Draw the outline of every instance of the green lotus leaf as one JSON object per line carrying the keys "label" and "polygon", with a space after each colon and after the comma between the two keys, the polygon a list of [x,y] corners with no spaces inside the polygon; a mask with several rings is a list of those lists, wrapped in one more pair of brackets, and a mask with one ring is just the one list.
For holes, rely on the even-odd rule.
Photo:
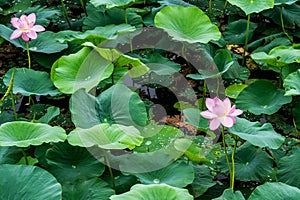
{"label": "green lotus leaf", "polygon": [[222,195],[220,197],[212,199],[215,200],[230,200],[228,199],[233,200],[245,200],[244,196],[243,195],[241,192],[242,191],[234,191],[231,189],[228,189],[224,190]]}
{"label": "green lotus leaf", "polygon": [[149,69],[147,66],[138,59],[124,54],[115,49],[101,48],[94,45],[91,43],[87,42],[83,45],[93,47],[102,57],[111,62],[112,62],[115,67],[130,67],[130,69],[128,72],[129,75],[134,78],[137,77],[144,75]]}
{"label": "green lotus leaf", "polygon": [[176,139],[174,143],[174,148],[175,146],[176,150],[183,152],[186,157],[190,160],[197,163],[206,161],[210,161],[209,160],[205,158],[204,154],[201,147],[193,141],[191,139],[185,138],[178,138],[180,139]]}
{"label": "green lotus leaf", "polygon": [[96,27],[96,28],[92,30],[88,30],[83,33],[76,31],[72,31],[68,30],[66,31],[62,31],[58,33],[57,37],[60,42],[67,42],[65,41],[71,42],[75,42],[81,44],[85,42],[91,42],[96,45],[97,45],[106,40],[116,38],[119,33],[130,32],[134,31],[135,29],[136,28],[127,24],[123,24],[117,25],[111,24],[106,26],[100,27]]}
{"label": "green lotus leaf", "polygon": [[209,120],[205,118],[203,118],[200,114],[201,111],[199,109],[193,108],[187,108],[183,110],[183,114],[184,114],[186,118],[186,122],[200,129],[207,130],[209,130],[209,126],[208,122]]}
{"label": "green lotus leaf", "polygon": [[286,91],[285,94],[285,96],[300,95],[300,69],[297,70],[297,71],[290,74],[284,79],[284,81],[283,85]]}
{"label": "green lotus leaf", "polygon": [[[273,169],[273,158],[267,153],[261,149],[251,145],[250,143],[246,143],[238,149],[235,156],[235,177],[237,180],[246,181],[254,181],[259,180],[268,175],[272,173]],[[227,165],[226,163],[225,156],[223,156],[219,162],[220,162],[220,166],[223,170],[224,172],[228,173]]]}
{"label": "green lotus leaf", "polygon": [[298,149],[295,149],[287,156],[281,158],[278,163],[278,177],[279,181],[280,181],[293,186],[300,187],[300,178],[298,175],[300,172],[300,148],[296,148]]}
{"label": "green lotus leaf", "polygon": [[270,115],[275,113],[280,109],[282,105],[289,103],[292,101],[292,97],[288,96],[284,96],[284,91],[280,89],[277,89],[271,81],[265,80],[258,80],[251,84],[240,93],[236,100],[236,105],[239,109],[246,110],[256,115],[265,114],[266,114]]}
{"label": "green lotus leaf", "polygon": [[207,166],[195,165],[194,168],[195,174],[195,178],[192,184],[191,185],[192,190],[191,188],[192,194],[196,197],[198,197],[205,193],[209,188],[210,188],[217,184],[215,183],[217,182],[213,181],[214,177],[211,173],[211,171]]}
{"label": "green lotus leaf", "polygon": [[106,182],[98,178],[92,178],[92,179],[81,181],[66,183],[62,186],[63,194],[63,199],[66,200],[96,200],[94,199],[101,200],[108,200],[111,195],[115,194],[114,190],[111,188],[109,186]]}
{"label": "green lotus leaf", "polygon": [[[102,27],[108,25],[114,24],[117,25],[121,24],[125,24],[125,20],[124,9],[115,7],[116,8],[107,9],[104,11],[100,8],[96,8],[91,4],[87,4],[86,8],[88,15],[83,22],[83,30],[91,30],[101,26]],[[142,28],[143,26],[143,19],[139,13],[139,10],[136,10],[136,8],[127,8],[126,11],[127,20],[129,24],[133,26]]]}
{"label": "green lotus leaf", "polygon": [[56,117],[60,114],[60,109],[58,107],[52,106],[47,108],[47,112],[38,120],[38,122],[48,124]]}
{"label": "green lotus leaf", "polygon": [[194,171],[193,167],[182,162],[175,162],[170,165],[158,170],[145,173],[143,173],[133,174],[139,179],[141,183],[146,184],[168,184],[168,185],[181,188],[187,186],[187,185],[192,183],[194,179]]}
{"label": "green lotus leaf", "polygon": [[[37,39],[30,41],[29,45],[30,51],[35,52],[44,53],[48,54],[60,52],[65,49],[69,47],[66,43],[60,43],[60,42],[56,40],[56,33],[50,32],[51,31],[48,31],[39,33]],[[17,47],[19,47],[25,50],[26,50],[26,45],[23,39],[19,38],[14,40],[10,40],[10,36],[12,33],[14,31],[7,27],[2,24],[0,24],[0,36],[4,38],[6,40],[13,44]]]}
{"label": "green lotus leaf", "polygon": [[141,145],[135,148],[134,151],[139,152],[152,152],[157,151],[161,149],[172,149],[176,151],[176,149],[174,149],[174,143],[175,139],[184,136],[184,134],[182,131],[175,127],[164,125],[159,125],[151,124],[147,126],[146,126],[141,133],[143,135],[144,139],[144,140]]}
{"label": "green lotus leaf", "polygon": [[255,189],[251,194],[248,199],[249,200],[268,200],[273,199],[292,200],[296,200],[300,198],[300,189],[291,186],[280,182],[274,182],[272,183],[266,183],[255,188]]}
{"label": "green lotus leaf", "polygon": [[106,123],[103,123],[88,129],[82,129],[78,128],[72,131],[68,136],[68,140],[71,145],[85,147],[91,147],[95,145],[101,148],[106,149],[125,149],[127,148],[132,149],[136,146],[138,146],[142,143],[143,139],[138,130],[132,126],[126,126],[118,124],[114,124],[110,125]]}
{"label": "green lotus leaf", "polygon": [[265,62],[266,64],[278,67],[280,67],[284,66],[288,64],[295,63],[300,63],[300,49],[296,49],[292,47],[281,46],[273,48],[267,55],[265,52],[260,52],[251,54],[252,59],[253,59],[256,61]]}
{"label": "green lotus leaf", "polygon": [[228,0],[229,3],[236,6],[240,8],[244,11],[246,15],[248,15],[252,13],[259,13],[264,10],[269,9],[274,7],[274,0],[266,0],[262,1],[258,0]]}
{"label": "green lotus leaf", "polygon": [[153,72],[157,74],[158,75],[164,76],[165,75],[172,75],[177,72],[181,70],[180,64],[170,61],[168,58],[164,57],[160,54],[156,53],[152,54],[146,54],[145,57],[140,56],[138,55],[134,55],[134,57],[136,57],[139,59],[149,67],[149,72],[147,73],[151,73]]}
{"label": "green lotus leaf", "polygon": [[214,58],[214,62],[213,67],[210,68],[212,69],[198,69],[198,72],[201,74],[190,74],[186,76],[189,78],[191,78],[195,80],[203,80],[205,79],[219,77],[230,69],[230,68],[234,63],[234,61],[232,59],[231,54],[228,50],[220,49],[221,50],[217,50],[215,55]]}
{"label": "green lotus leaf", "polygon": [[90,2],[96,7],[103,5],[107,6],[105,7],[107,8],[120,7],[124,8],[128,7],[133,4],[134,4],[135,0],[91,0]]}
{"label": "green lotus leaf", "polygon": [[23,155],[22,153],[22,149],[17,147],[11,146],[13,147],[1,146],[0,147],[0,164],[14,164],[16,163],[21,159]]}
{"label": "green lotus leaf", "polygon": [[140,128],[146,126],[148,118],[145,106],[143,102],[138,95],[138,94],[132,91],[126,86],[119,84],[117,84],[102,92],[97,98],[87,93],[83,90],[79,90],[72,95],[71,99],[70,108],[72,115],[72,120],[76,127],[85,128],[90,128],[102,122],[116,123],[128,126],[134,126]]}
{"label": "green lotus leaf", "polygon": [[71,94],[82,87],[88,91],[99,84],[103,80],[107,78],[112,74],[113,70],[113,64],[103,58],[96,52],[87,47],[83,47],[79,52],[67,56],[63,56],[54,63],[51,70],[51,79],[56,87],[62,92],[67,94]]}
{"label": "green lotus leaf", "polygon": [[[243,19],[240,19],[240,20],[232,22],[227,25],[225,29],[224,35],[224,39],[230,44],[243,44],[245,43],[246,35],[247,20]],[[257,24],[252,22],[250,22],[249,30],[248,34],[248,39],[249,41],[252,39],[254,32],[257,27]]]}
{"label": "green lotus leaf", "polygon": [[15,94],[19,93],[25,96],[36,95],[49,95],[54,96],[60,93],[54,86],[49,77],[49,75],[47,72],[37,71],[31,69],[23,68],[13,68],[8,71],[4,77],[3,81],[6,86],[9,86],[12,75],[12,72],[14,72],[13,93]]}
{"label": "green lotus leaf", "polygon": [[290,5],[296,2],[298,0],[275,0],[274,3],[274,5]]}
{"label": "green lotus leaf", "polygon": [[267,10],[262,13],[263,15],[264,16],[270,19],[276,24],[280,26],[282,25],[281,22],[281,12],[282,14],[282,18],[285,29],[286,28],[294,29],[300,25],[300,20],[298,16],[299,16],[300,12],[300,5],[299,5],[296,3],[291,4],[289,3],[284,4],[284,3],[279,6],[274,7],[273,9]]}
{"label": "green lotus leaf", "polygon": [[213,25],[208,17],[203,11],[196,7],[169,6],[166,6],[158,12],[155,17],[154,22],[156,27],[161,28],[167,32],[173,39],[181,42],[185,41],[189,43],[196,43],[198,42],[203,43],[207,43],[212,40],[220,40],[221,34],[217,26]]}
{"label": "green lotus leaf", "polygon": [[65,140],[67,136],[64,129],[60,127],[55,126],[55,127],[45,124],[28,122],[24,121],[15,121],[13,122],[9,122],[5,123],[0,126],[0,146],[10,146],[27,147],[31,145],[40,145],[43,143],[56,142],[60,142]]}
{"label": "green lotus leaf", "polygon": [[57,179],[61,183],[72,182],[86,180],[90,178],[97,177],[101,176],[105,168],[103,164],[98,160],[85,148],[72,146],[67,143],[58,143],[46,151],[46,160],[48,164],[47,168]]}
{"label": "green lotus leaf", "polygon": [[39,200],[43,199],[52,200],[62,200],[62,190],[61,186],[54,177],[50,173],[45,170],[38,167],[32,166],[20,165],[2,164],[0,167],[0,199],[22,199]]}
{"label": "green lotus leaf", "polygon": [[251,122],[245,119],[241,118],[236,118],[237,122],[233,127],[229,128],[230,133],[234,134],[254,145],[256,146],[263,147],[268,147],[272,149],[277,149],[281,146],[284,141],[284,137],[279,134],[275,132],[271,124],[270,123],[266,123],[262,125],[258,122]]}
{"label": "green lotus leaf", "polygon": [[130,191],[119,195],[112,195],[109,200],[129,200],[154,199],[168,199],[189,200],[193,200],[193,196],[188,193],[188,190],[170,186],[165,184],[157,184],[147,185],[137,184],[132,187]]}
{"label": "green lotus leaf", "polygon": [[226,96],[230,97],[231,98],[236,99],[238,96],[248,85],[242,84],[234,84],[230,85],[230,86],[226,88],[225,92]]}

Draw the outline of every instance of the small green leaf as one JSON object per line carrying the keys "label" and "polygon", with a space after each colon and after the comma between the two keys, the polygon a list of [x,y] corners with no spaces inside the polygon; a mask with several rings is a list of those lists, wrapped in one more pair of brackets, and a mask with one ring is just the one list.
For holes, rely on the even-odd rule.
{"label": "small green leaf", "polygon": [[57,117],[60,113],[60,109],[58,107],[52,106],[48,108],[47,107],[47,111],[46,114],[41,117],[38,121],[41,123],[45,123],[46,124],[50,123],[53,119],[53,118]]}
{"label": "small green leaf", "polygon": [[90,2],[96,7],[103,5],[107,6],[105,7],[107,8],[120,7],[124,8],[129,6],[135,2],[135,0],[91,0]]}
{"label": "small green leaf", "polygon": [[285,94],[285,96],[289,96],[300,95],[300,69],[297,70],[297,71],[290,74],[284,79],[284,81],[283,85],[286,91]]}
{"label": "small green leaf", "polygon": [[220,197],[212,199],[215,200],[245,200],[245,198],[244,198],[242,193],[239,191],[234,191],[231,189],[226,189]]}
{"label": "small green leaf", "polygon": [[236,99],[238,96],[248,85],[242,84],[234,84],[230,85],[230,86],[226,88],[225,92],[226,96],[230,97],[231,98]]}

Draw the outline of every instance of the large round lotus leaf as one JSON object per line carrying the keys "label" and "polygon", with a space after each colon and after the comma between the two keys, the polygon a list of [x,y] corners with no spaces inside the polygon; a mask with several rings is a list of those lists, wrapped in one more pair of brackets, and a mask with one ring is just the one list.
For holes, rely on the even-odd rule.
{"label": "large round lotus leaf", "polygon": [[[247,33],[246,30],[247,24],[247,20],[243,19],[240,19],[240,20],[229,23],[228,26],[226,26],[224,34],[224,39],[231,44],[244,44],[245,42],[246,37]],[[252,22],[250,22],[249,30],[248,35],[249,42],[252,39],[254,32],[257,27],[257,24]]]}
{"label": "large round lotus leaf", "polygon": [[299,178],[300,170],[300,148],[296,148],[298,149],[293,150],[291,154],[287,156],[283,157],[279,160],[278,167],[278,177],[279,181],[286,183],[293,186],[300,187],[300,176]]}
{"label": "large round lotus leaf", "polygon": [[138,130],[132,126],[126,126],[118,124],[114,124],[110,125],[106,123],[103,123],[88,129],[81,129],[79,128],[72,131],[68,136],[68,140],[71,145],[85,147],[90,147],[96,145],[104,149],[125,149],[127,148],[132,149],[136,146],[138,146],[142,143],[143,139]]}
{"label": "large round lotus leaf", "polygon": [[95,178],[84,181],[81,181],[66,183],[62,186],[63,194],[63,199],[66,200],[96,200],[94,199],[101,200],[108,200],[111,195],[115,194],[114,190],[111,188],[109,186],[106,182],[98,178]]}
{"label": "large round lotus leaf", "polygon": [[51,70],[51,78],[55,86],[62,92],[67,94],[71,94],[82,87],[88,91],[99,84],[100,81],[110,77],[113,71],[113,67],[112,63],[108,61],[103,58],[96,52],[87,47],[85,47],[78,52],[67,56],[63,56],[54,63]]}
{"label": "large round lotus leaf", "polygon": [[262,125],[258,122],[251,122],[245,119],[241,118],[236,118],[237,123],[233,127],[229,128],[229,132],[236,135],[254,145],[255,146],[264,147],[268,147],[272,149],[278,149],[283,143],[285,139],[284,137],[279,134],[275,132],[271,124],[270,123],[266,123]]}
{"label": "large round lotus leaf", "polygon": [[43,199],[52,200],[58,200],[62,199],[62,191],[61,186],[53,176],[48,172],[38,167],[33,166],[4,164],[0,166],[0,199],[12,200],[13,199],[39,200]]}
{"label": "large round lotus leaf", "polygon": [[291,186],[280,182],[274,182],[272,183],[266,183],[257,187],[251,194],[248,200],[292,200],[296,200],[300,199],[300,189]]}
{"label": "large round lotus leaf", "polygon": [[234,191],[231,189],[228,189],[224,190],[222,195],[220,197],[212,199],[215,200],[245,200],[244,196],[243,195],[240,191]]}
{"label": "large round lotus leaf", "polygon": [[86,148],[72,146],[67,143],[60,143],[56,144],[46,152],[46,159],[49,166],[48,168],[51,173],[55,176],[60,183],[71,182],[78,180],[84,180],[95,177],[99,177],[104,171],[104,165],[98,160],[92,156]]}
{"label": "large round lotus leaf", "polygon": [[[270,156],[264,151],[259,148],[255,147],[248,143],[245,143],[244,145],[237,150],[235,157],[235,177],[237,180],[246,181],[254,181],[259,180],[264,177],[273,172],[273,160],[271,156]],[[226,173],[228,173],[227,165],[226,163],[225,156],[223,156],[219,161],[221,169]]]}
{"label": "large round lotus leaf", "polygon": [[[38,33],[38,35],[37,39],[33,40],[30,41],[29,45],[30,51],[35,52],[50,54],[59,52],[69,47],[66,43],[60,43],[60,42],[56,40],[56,33],[50,32],[51,31],[47,31],[45,32]],[[14,40],[10,40],[10,35],[12,34],[13,30],[1,24],[0,25],[0,36],[4,38],[6,40],[13,44],[17,47],[24,48],[22,49],[26,50],[26,45],[23,39],[19,38]]]}
{"label": "large round lotus leaf", "polygon": [[0,164],[14,164],[18,162],[22,157],[23,156],[21,148],[14,147],[0,146]]}
{"label": "large round lotus leaf", "polygon": [[142,200],[140,199],[155,200],[193,200],[193,196],[189,194],[188,190],[174,187],[164,184],[157,184],[147,185],[137,184],[132,187],[130,191],[119,195],[112,195],[109,200]]}
{"label": "large round lotus leaf", "polygon": [[288,96],[284,96],[284,91],[280,89],[277,89],[271,81],[265,80],[258,80],[251,84],[240,93],[236,100],[236,105],[239,109],[246,110],[256,115],[265,114],[266,114],[270,115],[275,113],[280,109],[282,105],[289,103],[292,101],[292,97]]}
{"label": "large round lotus leaf", "polygon": [[118,7],[122,7],[124,8],[129,6],[135,2],[135,0],[91,0],[90,2],[96,7],[103,5],[107,6],[105,7],[108,8]]}
{"label": "large round lotus leaf", "polygon": [[5,123],[0,126],[0,146],[10,146],[27,147],[31,145],[40,145],[43,143],[56,142],[60,142],[65,140],[67,136],[64,129],[60,127],[55,126],[55,127],[45,124],[28,122],[24,121],[15,121],[13,122],[9,122]]}
{"label": "large round lotus leaf", "polygon": [[19,93],[25,96],[36,95],[49,95],[54,96],[58,94],[59,94],[59,92],[54,86],[49,77],[49,74],[46,72],[36,71],[31,69],[23,68],[13,68],[8,71],[4,77],[4,82],[6,86],[9,86],[12,75],[12,72],[14,72],[13,91],[14,95],[15,94]]}
{"label": "large round lotus leaf", "polygon": [[194,178],[194,171],[193,167],[185,163],[181,162],[175,162],[170,165],[158,170],[150,172],[145,173],[135,174],[133,175],[137,176],[141,183],[146,184],[160,184],[162,183],[167,184],[171,186],[178,187],[184,187],[193,182]]}
{"label": "large round lotus leaf", "polygon": [[274,7],[274,0],[263,0],[265,1],[257,0],[228,0],[228,2],[240,8],[244,11],[246,15],[248,15],[252,13],[258,13],[264,10],[269,9]]}
{"label": "large round lotus leaf", "polygon": [[297,71],[290,74],[284,79],[284,81],[283,85],[286,91],[285,95],[287,96],[294,95],[300,95],[300,69],[297,70]]}
{"label": "large round lotus leaf", "polygon": [[191,43],[196,43],[198,42],[203,43],[207,43],[212,40],[220,40],[221,34],[217,26],[213,25],[207,15],[205,15],[203,11],[196,7],[169,6],[166,6],[158,12],[155,17],[154,21],[156,27],[164,29],[173,39],[183,42],[184,41]]}

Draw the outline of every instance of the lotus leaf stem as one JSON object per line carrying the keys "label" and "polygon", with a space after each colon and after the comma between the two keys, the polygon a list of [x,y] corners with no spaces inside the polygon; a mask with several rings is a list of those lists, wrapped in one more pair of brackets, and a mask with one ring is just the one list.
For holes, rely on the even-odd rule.
{"label": "lotus leaf stem", "polygon": [[63,0],[61,0],[61,4],[65,17],[70,29],[72,29],[70,21],[68,17],[68,16],[67,12],[66,7]]}
{"label": "lotus leaf stem", "polygon": [[293,39],[289,36],[284,27],[283,12],[284,7],[282,6],[281,5],[280,14],[281,26],[283,31],[291,42],[293,42]]}
{"label": "lotus leaf stem", "polygon": [[112,186],[116,193],[116,191],[115,179],[111,168],[111,166],[109,160],[109,159],[106,152],[105,153],[105,162],[108,168],[110,174],[112,185]]}
{"label": "lotus leaf stem", "polygon": [[12,107],[14,115],[15,120],[18,120],[16,109],[14,96],[12,92],[10,92],[11,97]]}
{"label": "lotus leaf stem", "polygon": [[225,155],[227,166],[229,172],[230,178],[230,188],[231,186],[232,171],[230,165],[229,158],[226,145],[225,138],[224,130],[224,126],[222,126],[222,141],[224,149]]}
{"label": "lotus leaf stem", "polygon": [[245,65],[246,58],[245,57],[246,52],[248,43],[249,36],[250,22],[250,15],[252,14],[249,14],[248,17],[246,31],[246,35],[244,48],[243,57],[243,65]]}
{"label": "lotus leaf stem", "polygon": [[28,68],[31,69],[31,60],[29,46],[29,42],[26,42],[26,47],[28,59]]}
{"label": "lotus leaf stem", "polygon": [[85,15],[88,16],[86,9],[86,5],[84,1],[82,0],[80,0],[80,2],[84,11]]}
{"label": "lotus leaf stem", "polygon": [[235,161],[234,159],[237,146],[237,142],[238,140],[234,137],[233,137],[235,141],[234,145],[234,149],[233,149],[231,157],[232,165],[232,170],[230,178],[230,187],[233,191],[234,190],[234,186],[235,172]]}
{"label": "lotus leaf stem", "polygon": [[22,153],[24,157],[25,161],[25,164],[28,165],[29,165],[29,163],[27,155],[23,148],[22,149]]}

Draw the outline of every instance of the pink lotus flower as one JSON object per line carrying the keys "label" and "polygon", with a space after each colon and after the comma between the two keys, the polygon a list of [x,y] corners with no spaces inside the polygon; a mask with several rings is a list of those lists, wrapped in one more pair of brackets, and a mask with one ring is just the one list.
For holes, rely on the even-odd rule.
{"label": "pink lotus flower", "polygon": [[226,127],[232,127],[236,122],[235,116],[237,116],[243,113],[243,111],[239,109],[236,109],[236,107],[234,104],[231,108],[231,103],[229,99],[227,98],[223,101],[222,102],[219,98],[215,97],[214,99],[208,98],[206,100],[206,106],[209,110],[201,112],[202,113],[199,114],[205,118],[210,119],[208,123],[209,123],[211,131],[212,130],[216,130],[221,124]]}
{"label": "pink lotus flower", "polygon": [[43,26],[39,25],[34,25],[36,20],[36,15],[33,13],[26,16],[27,15],[23,15],[19,18],[12,18],[11,21],[12,25],[16,28],[18,28],[11,34],[10,39],[12,40],[17,38],[21,36],[22,38],[25,42],[29,42],[30,39],[36,39],[37,37],[37,32],[41,32],[46,30],[45,29]]}

